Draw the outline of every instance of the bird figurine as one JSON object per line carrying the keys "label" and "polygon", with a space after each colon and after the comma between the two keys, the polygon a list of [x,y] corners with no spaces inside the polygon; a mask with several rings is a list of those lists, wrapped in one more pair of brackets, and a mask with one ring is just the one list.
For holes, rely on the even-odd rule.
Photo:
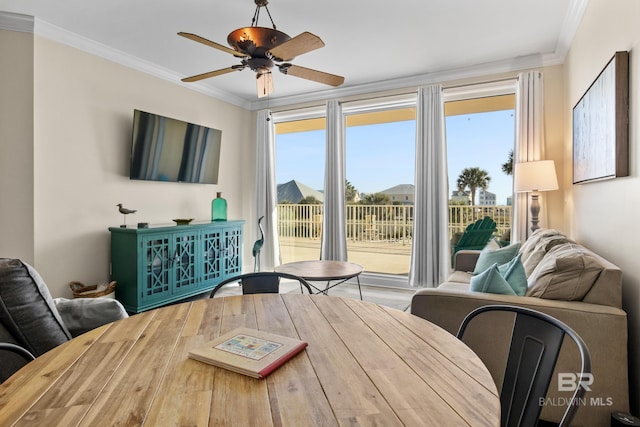
{"label": "bird figurine", "polygon": [[119,212],[123,214],[124,222],[124,224],[120,227],[125,228],[126,228],[126,215],[131,214],[133,214],[137,212],[137,210],[134,210],[123,207],[124,206],[120,203],[118,204],[117,204]]}
{"label": "bird figurine", "polygon": [[261,216],[258,221],[258,227],[260,231],[261,235],[260,239],[254,242],[252,251],[254,258],[254,272],[260,271],[260,252],[262,247],[264,243],[264,233],[263,229],[261,225],[261,221],[265,216]]}

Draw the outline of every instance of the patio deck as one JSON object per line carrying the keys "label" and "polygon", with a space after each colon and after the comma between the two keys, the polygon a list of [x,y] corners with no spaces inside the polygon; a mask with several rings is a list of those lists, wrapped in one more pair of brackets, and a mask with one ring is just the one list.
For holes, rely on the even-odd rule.
{"label": "patio deck", "polygon": [[[410,263],[411,245],[411,240],[393,242],[377,240],[367,241],[359,241],[347,240],[348,260],[363,265],[366,273],[381,273],[408,276]],[[283,263],[305,260],[319,259],[321,241],[319,239],[288,237],[280,237],[280,247]]]}

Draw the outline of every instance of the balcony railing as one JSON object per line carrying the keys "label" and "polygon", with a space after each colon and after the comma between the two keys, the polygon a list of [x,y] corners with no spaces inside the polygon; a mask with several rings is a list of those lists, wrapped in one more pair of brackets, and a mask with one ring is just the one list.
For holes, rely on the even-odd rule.
{"label": "balcony railing", "polygon": [[[379,241],[405,243],[411,239],[413,232],[413,219],[414,209],[412,205],[346,205],[346,231],[347,239],[353,241]],[[323,206],[319,204],[278,204],[278,228],[280,237],[317,239],[321,237],[322,230]],[[449,236],[450,240],[456,233],[462,233],[468,225],[485,216],[493,218],[497,225],[496,237],[511,229],[512,206],[477,206],[449,205]]]}

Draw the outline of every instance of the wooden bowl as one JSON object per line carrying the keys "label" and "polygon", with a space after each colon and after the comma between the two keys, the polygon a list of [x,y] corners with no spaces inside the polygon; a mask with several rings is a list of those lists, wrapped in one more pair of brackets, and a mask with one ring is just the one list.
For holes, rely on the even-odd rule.
{"label": "wooden bowl", "polygon": [[173,219],[174,223],[175,221],[177,225],[188,225],[192,220],[193,222],[193,218],[179,218],[177,219]]}

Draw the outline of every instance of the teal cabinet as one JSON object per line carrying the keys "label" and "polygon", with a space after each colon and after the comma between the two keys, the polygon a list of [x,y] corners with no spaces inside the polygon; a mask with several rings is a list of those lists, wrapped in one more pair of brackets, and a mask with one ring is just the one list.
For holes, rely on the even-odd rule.
{"label": "teal cabinet", "polygon": [[181,226],[166,226],[141,229],[111,227],[111,279],[117,281],[116,297],[129,312],[136,313],[154,308],[208,291],[221,281],[242,272],[242,230],[244,221],[226,221],[222,222],[204,222]]}

